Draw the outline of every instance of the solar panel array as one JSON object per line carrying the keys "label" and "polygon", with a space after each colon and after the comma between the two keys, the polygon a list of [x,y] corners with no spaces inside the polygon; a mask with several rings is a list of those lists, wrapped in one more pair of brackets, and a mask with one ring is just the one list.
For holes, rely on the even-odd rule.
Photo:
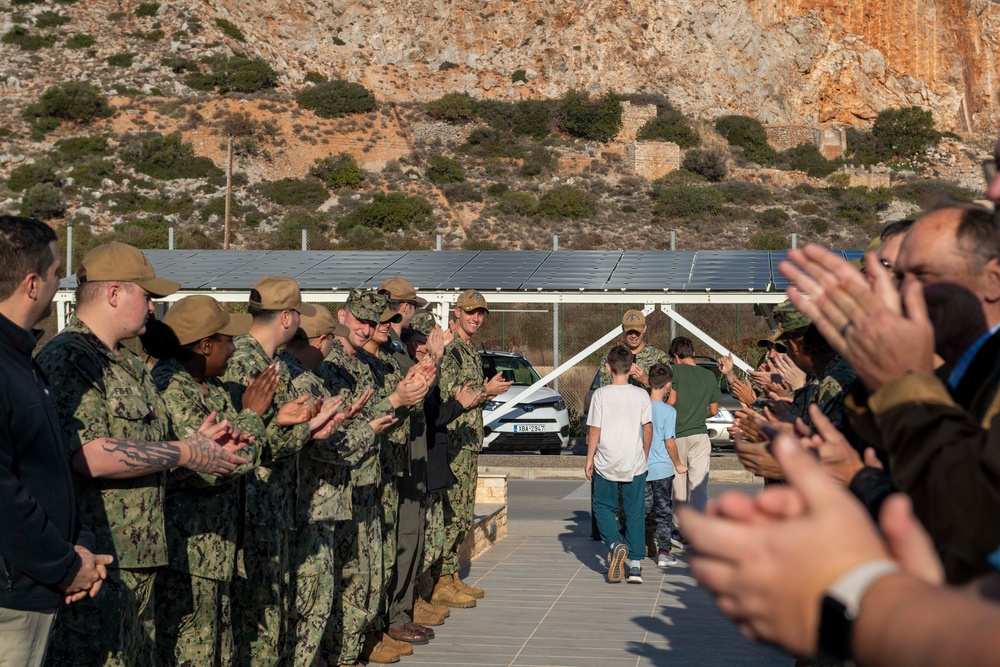
{"label": "solar panel array", "polygon": [[[390,276],[404,276],[420,290],[452,290],[467,289],[515,291],[700,291],[735,292],[783,290],[789,283],[778,271],[778,264],[788,256],[786,251],[649,251],[292,251],[144,250],[159,276],[179,282],[184,290],[248,290],[263,275],[285,275],[293,277],[305,291],[342,290],[352,287],[375,287]],[[840,251],[851,261],[861,256],[861,251]],[[62,288],[75,288],[75,278],[63,279]]]}

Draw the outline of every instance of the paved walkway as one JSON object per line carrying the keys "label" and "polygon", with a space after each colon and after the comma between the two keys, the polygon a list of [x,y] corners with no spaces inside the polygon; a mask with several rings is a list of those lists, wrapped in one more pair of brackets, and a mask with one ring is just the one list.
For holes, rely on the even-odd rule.
{"label": "paved walkway", "polygon": [[[662,572],[648,559],[643,563],[643,585],[607,584],[604,577],[604,547],[583,534],[581,513],[561,521],[511,520],[507,537],[470,565],[465,579],[486,589],[487,595],[474,610],[455,609],[429,645],[415,647],[415,654],[402,659],[406,664],[451,666],[456,665],[527,667],[627,667],[678,665],[775,666],[790,667],[794,659],[773,649],[755,646],[742,638],[732,623],[718,612],[710,596],[689,576],[685,563]],[[590,503],[582,489],[569,495]]]}

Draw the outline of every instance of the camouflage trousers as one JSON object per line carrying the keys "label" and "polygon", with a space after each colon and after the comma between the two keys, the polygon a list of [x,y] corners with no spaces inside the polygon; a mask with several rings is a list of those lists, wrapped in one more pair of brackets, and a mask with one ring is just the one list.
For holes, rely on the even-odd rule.
{"label": "camouflage trousers", "polygon": [[334,578],[337,584],[335,594],[335,610],[324,639],[324,646],[329,662],[336,664],[352,664],[357,661],[364,635],[371,627],[378,615],[380,600],[378,592],[383,590],[381,523],[381,510],[377,505],[378,497],[367,498],[365,494],[359,494],[356,488],[353,499],[354,520],[335,522]]}
{"label": "camouflage trousers", "polygon": [[376,623],[374,629],[385,629],[384,620],[388,613],[390,602],[390,592],[388,588],[397,559],[398,536],[399,500],[399,490],[398,483],[401,478],[397,476],[385,475],[382,480],[381,497],[382,559],[383,577],[381,589],[377,593],[380,604],[380,613]]}
{"label": "camouflage trousers", "polygon": [[323,646],[323,639],[328,627],[334,621],[331,617],[335,610],[336,583],[335,578],[335,535],[333,522],[303,523],[289,549],[292,574],[290,595],[293,601],[289,621],[289,639],[283,664],[298,667],[311,667],[315,664]]}
{"label": "camouflage trousers", "polygon": [[449,446],[449,461],[451,469],[457,480],[451,489],[447,490],[444,505],[444,522],[445,528],[444,551],[439,572],[433,574],[450,575],[459,570],[459,551],[472,525],[478,476],[478,452],[468,448],[454,449]]}
{"label": "camouflage trousers", "polygon": [[175,665],[182,667],[224,667],[232,664],[233,648],[229,581],[219,581],[164,568],[157,573],[155,585],[156,605],[156,647],[158,664],[164,667]]}
{"label": "camouflage trousers", "polygon": [[55,622],[45,664],[50,666],[79,665],[115,667],[150,667],[155,664],[155,600],[154,585],[158,568],[122,569],[110,569],[99,594],[94,598],[88,598],[62,608]]}
{"label": "camouflage trousers", "polygon": [[425,516],[423,553],[421,573],[426,572],[443,557],[445,535],[444,524],[444,504],[445,492],[430,492],[426,494],[424,502]]}
{"label": "camouflage trousers", "polygon": [[232,606],[240,611],[234,617],[233,632],[236,649],[235,663],[243,667],[271,667],[279,663],[287,633],[288,586],[288,544],[290,531],[276,527],[247,524],[242,553],[247,577],[236,576],[232,583]]}

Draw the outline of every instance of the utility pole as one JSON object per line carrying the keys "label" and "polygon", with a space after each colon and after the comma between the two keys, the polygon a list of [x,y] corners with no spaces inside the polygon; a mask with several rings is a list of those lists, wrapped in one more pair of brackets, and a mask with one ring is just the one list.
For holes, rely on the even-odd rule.
{"label": "utility pole", "polygon": [[232,135],[228,139],[227,164],[227,176],[225,205],[224,228],[224,249],[229,251],[230,247],[231,211],[232,179],[233,159],[233,146]]}

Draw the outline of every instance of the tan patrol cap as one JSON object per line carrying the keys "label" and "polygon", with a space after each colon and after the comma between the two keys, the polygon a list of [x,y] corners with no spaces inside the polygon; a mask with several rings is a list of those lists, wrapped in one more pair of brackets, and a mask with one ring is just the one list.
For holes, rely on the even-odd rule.
{"label": "tan patrol cap", "polygon": [[345,326],[336,321],[330,311],[324,307],[316,307],[316,311],[314,315],[302,315],[300,319],[300,329],[305,333],[307,338],[314,338],[331,333],[337,336],[349,336],[350,330]]}
{"label": "tan patrol cap", "polygon": [[213,297],[200,295],[186,297],[178,301],[169,308],[162,321],[172,329],[181,345],[187,345],[219,333],[232,336],[240,335],[248,332],[252,323],[252,316],[248,314],[230,314]]}
{"label": "tan patrol cap", "polygon": [[172,281],[157,277],[153,268],[148,259],[140,250],[129,245],[118,242],[111,242],[94,248],[84,256],[76,274],[79,283],[106,281],[132,282],[140,286],[154,297],[165,297],[180,289],[180,284]]}
{"label": "tan patrol cap", "polygon": [[249,304],[264,310],[295,310],[302,315],[311,316],[316,314],[316,307],[302,302],[299,286],[293,279],[285,276],[264,276],[252,287]]}
{"label": "tan patrol cap", "polygon": [[387,293],[391,301],[409,302],[414,304],[418,307],[422,307],[428,304],[427,300],[417,296],[415,289],[407,280],[401,277],[394,277],[386,280],[378,286],[378,291]]}
{"label": "tan patrol cap", "polygon": [[642,331],[646,325],[646,319],[643,313],[637,310],[629,310],[623,315],[622,324],[623,332],[627,333],[629,331]]}
{"label": "tan patrol cap", "polygon": [[468,289],[460,294],[455,306],[461,309],[468,313],[481,309],[488,313],[489,311],[485,297],[479,291],[472,289]]}

